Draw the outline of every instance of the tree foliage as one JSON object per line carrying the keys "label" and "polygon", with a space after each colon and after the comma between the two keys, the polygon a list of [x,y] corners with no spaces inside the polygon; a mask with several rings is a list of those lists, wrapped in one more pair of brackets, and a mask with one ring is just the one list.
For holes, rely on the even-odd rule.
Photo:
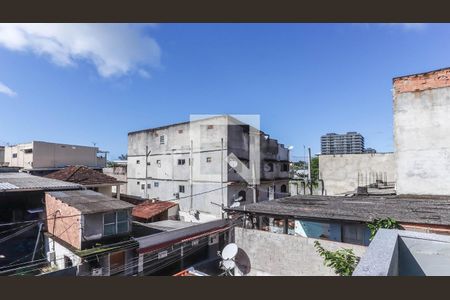
{"label": "tree foliage", "polygon": [[367,225],[371,233],[370,240],[373,240],[377,232],[380,228],[389,229],[397,229],[401,228],[397,221],[393,219],[388,217],[389,218],[381,219],[374,219],[371,223],[370,221]]}
{"label": "tree foliage", "polygon": [[127,160],[127,156],[128,158],[127,154],[122,154],[117,158],[120,160]]}
{"label": "tree foliage", "polygon": [[324,257],[324,265],[333,269],[334,269],[335,273],[341,276],[351,276],[358,263],[360,258],[354,254],[352,249],[342,249],[335,251],[330,251],[323,248],[321,244],[317,241],[315,241],[314,244],[315,247],[320,256]]}

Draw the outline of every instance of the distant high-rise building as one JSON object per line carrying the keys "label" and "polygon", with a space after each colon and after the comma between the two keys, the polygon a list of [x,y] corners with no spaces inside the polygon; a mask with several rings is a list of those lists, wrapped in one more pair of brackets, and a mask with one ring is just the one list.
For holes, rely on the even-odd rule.
{"label": "distant high-rise building", "polygon": [[356,132],[348,132],[344,134],[329,133],[321,137],[321,155],[344,154],[353,154],[364,153],[364,137],[360,134]]}

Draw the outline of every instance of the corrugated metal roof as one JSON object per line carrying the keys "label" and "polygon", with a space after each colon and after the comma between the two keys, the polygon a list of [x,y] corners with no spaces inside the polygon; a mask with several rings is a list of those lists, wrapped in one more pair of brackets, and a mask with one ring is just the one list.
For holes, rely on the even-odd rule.
{"label": "corrugated metal roof", "polygon": [[81,213],[86,214],[105,212],[109,211],[127,209],[134,207],[135,206],[131,204],[111,197],[106,196],[106,195],[89,190],[75,190],[71,191],[48,192],[46,193],[68,205],[73,207],[80,211]]}
{"label": "corrugated metal roof", "polygon": [[78,184],[70,183],[54,179],[52,179],[36,176],[31,175],[26,173],[15,172],[13,173],[0,173],[0,192],[17,192],[29,190],[41,190],[46,191],[57,190],[80,189],[83,187]]}

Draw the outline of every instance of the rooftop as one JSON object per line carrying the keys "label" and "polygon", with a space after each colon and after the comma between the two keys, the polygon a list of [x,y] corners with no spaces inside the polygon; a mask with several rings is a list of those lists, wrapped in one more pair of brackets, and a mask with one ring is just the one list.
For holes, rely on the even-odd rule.
{"label": "rooftop", "polygon": [[443,225],[450,225],[450,197],[444,196],[357,196],[349,197],[327,196],[293,196],[275,200],[256,203],[234,208],[226,208],[225,210],[234,212],[259,214],[291,218],[322,219],[368,222],[376,218],[385,218],[389,217],[404,223],[428,224]]}
{"label": "rooftop", "polygon": [[135,217],[148,220],[157,215],[162,213],[175,206],[179,204],[169,201],[159,201],[153,202],[152,200],[148,200],[143,203],[136,205],[133,209],[132,215]]}
{"label": "rooftop", "polygon": [[147,223],[145,225],[151,228],[153,228],[162,231],[170,231],[179,229],[194,226],[199,224],[197,223],[180,221],[176,220],[164,220],[162,221]]}
{"label": "rooftop", "polygon": [[115,198],[109,197],[103,194],[99,193],[89,190],[78,190],[74,191],[70,191],[50,192],[46,193],[64,203],[77,209],[83,214],[88,214],[104,212],[115,210],[128,209],[133,207],[133,205],[127,202],[119,200]]}
{"label": "rooftop", "polygon": [[120,181],[115,178],[102,173],[98,171],[92,169],[85,166],[70,166],[52,173],[45,176],[47,178],[57,179],[59,180],[81,184],[86,186],[95,185],[115,185],[125,183]]}
{"label": "rooftop", "polygon": [[66,182],[59,180],[30,175],[31,174],[16,172],[9,172],[7,173],[0,173],[0,192],[11,192],[34,191],[48,191],[78,189],[83,188],[80,185],[73,183]]}
{"label": "rooftop", "polygon": [[380,229],[364,254],[354,272],[352,276],[446,276],[450,275],[450,237],[447,235],[443,235],[409,231]]}

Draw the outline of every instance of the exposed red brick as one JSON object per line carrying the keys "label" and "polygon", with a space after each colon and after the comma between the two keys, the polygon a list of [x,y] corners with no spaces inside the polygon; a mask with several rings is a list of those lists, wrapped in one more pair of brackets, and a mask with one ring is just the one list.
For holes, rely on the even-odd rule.
{"label": "exposed red brick", "polygon": [[46,193],[45,196],[46,218],[47,231],[51,234],[73,246],[77,249],[81,249],[81,235],[80,226],[81,212],[75,208],[68,205]]}
{"label": "exposed red brick", "polygon": [[394,90],[395,94],[405,93],[410,92],[417,92],[426,90],[446,87],[450,87],[450,68],[443,69],[424,73],[405,76],[399,77],[393,79]]}
{"label": "exposed red brick", "polygon": [[406,230],[421,232],[432,233],[450,235],[450,226],[444,225],[424,224],[403,223],[400,223],[401,227]]}

